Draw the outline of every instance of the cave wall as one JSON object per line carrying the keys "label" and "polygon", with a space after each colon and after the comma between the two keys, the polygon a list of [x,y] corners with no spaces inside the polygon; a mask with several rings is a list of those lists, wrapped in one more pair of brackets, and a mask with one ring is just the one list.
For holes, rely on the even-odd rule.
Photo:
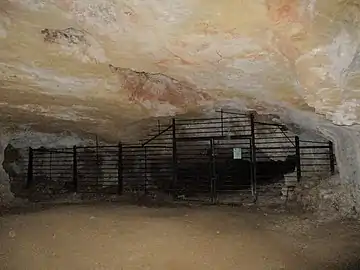
{"label": "cave wall", "polygon": [[[1,167],[0,165],[0,207],[6,205],[10,203],[14,200],[14,197],[10,189],[10,184],[8,175],[4,169],[2,165]],[[0,141],[0,164],[3,165],[2,164],[4,160],[4,151],[6,147],[8,142],[8,138],[5,134],[1,134]]]}
{"label": "cave wall", "polygon": [[339,178],[334,178],[332,183],[338,192],[336,192],[337,195],[341,194],[341,211],[347,213],[360,213],[360,140],[359,142],[360,131],[355,128],[338,127],[326,125],[320,128],[323,134],[335,142],[335,150],[340,176]]}
{"label": "cave wall", "polygon": [[[319,177],[312,182],[305,183],[305,191],[310,191],[312,199],[316,197],[315,208],[325,204],[331,206],[332,210],[342,216],[359,216],[360,210],[360,143],[359,139],[360,133],[360,126],[337,126],[330,122],[325,120],[320,116],[315,116],[312,113],[289,109],[285,109],[279,113],[281,120],[289,126],[298,134],[311,132],[312,133],[320,134],[325,138],[334,143],[338,174],[328,178]],[[323,185],[324,189],[318,187]]]}
{"label": "cave wall", "polygon": [[4,169],[8,176],[12,193],[17,197],[22,197],[21,193],[25,186],[25,182],[27,178],[28,163],[29,153],[28,148],[16,148],[9,142],[4,150],[4,160],[2,164],[2,168]]}
{"label": "cave wall", "polygon": [[77,135],[65,132],[66,133],[53,134],[37,132],[26,130],[11,131],[4,129],[0,145],[0,156],[1,160],[0,173],[1,178],[0,179],[0,194],[1,204],[8,204],[14,201],[14,195],[17,197],[25,197],[24,188],[26,181],[27,173],[28,151],[29,147],[36,148],[45,147],[49,148],[58,147],[71,147],[74,145],[81,145],[85,144],[88,145],[95,144],[91,139],[81,138]]}

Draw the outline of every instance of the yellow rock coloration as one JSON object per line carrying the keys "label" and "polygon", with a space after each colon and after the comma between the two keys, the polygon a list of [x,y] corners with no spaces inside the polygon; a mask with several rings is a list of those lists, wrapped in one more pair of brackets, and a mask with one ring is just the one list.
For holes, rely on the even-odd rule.
{"label": "yellow rock coloration", "polygon": [[[121,106],[121,118],[135,118],[158,115],[166,115],[168,110],[174,113],[186,112],[188,106],[198,106],[226,98],[229,93],[240,99],[244,96],[283,107],[303,109],[305,104],[337,124],[358,124],[358,94],[356,90],[359,83],[357,71],[358,45],[358,5],[356,1],[325,0],[299,1],[292,0],[244,1],[229,0],[222,2],[212,0],[162,1],[158,0],[142,1],[130,0],[62,1],[8,0],[2,4],[0,24],[1,82],[1,93],[22,93],[37,96],[37,100],[24,101],[19,111],[29,111],[32,106],[40,106],[38,115],[51,110],[52,117],[62,119],[62,114],[56,114],[51,107],[57,101],[43,103],[42,99],[51,95],[55,97],[75,96],[71,103],[99,107],[100,111],[108,102]],[[191,97],[187,106],[170,101],[166,97],[134,96],[134,92],[145,94],[149,88],[159,88],[162,83],[169,93],[180,93],[182,84],[169,88],[170,81],[163,76],[147,82],[144,89],[128,91],[108,65],[137,71],[134,76],[143,76],[146,72],[163,74],[185,83],[183,97],[197,95],[200,88],[202,93],[198,98]],[[86,112],[72,108],[67,118],[80,114],[87,118]],[[194,93],[190,95],[189,84],[193,85]],[[129,96],[138,102],[129,104]],[[1,105],[12,109],[12,103]],[[199,98],[206,92],[207,98]],[[3,104],[8,100],[2,96]],[[130,87],[144,87],[139,84]],[[73,121],[80,120],[74,116]]]}
{"label": "yellow rock coloration", "polygon": [[[3,126],[26,126],[41,132],[55,132],[70,130],[78,134],[98,134],[110,141],[119,139],[126,135],[126,128],[131,122],[150,117],[180,114],[203,110],[219,106],[241,109],[257,109],[264,113],[278,114],[283,120],[297,123],[305,128],[315,128],[325,127],[321,131],[335,140],[340,129],[330,123],[338,125],[355,125],[360,123],[359,97],[360,75],[359,40],[360,6],[356,0],[258,0],[250,1],[228,0],[61,0],[3,0],[0,9],[0,105]],[[353,174],[360,176],[360,169]]]}

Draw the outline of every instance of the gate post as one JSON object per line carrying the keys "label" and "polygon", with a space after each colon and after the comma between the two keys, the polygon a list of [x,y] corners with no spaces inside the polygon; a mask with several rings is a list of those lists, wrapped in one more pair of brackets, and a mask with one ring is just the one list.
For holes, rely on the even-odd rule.
{"label": "gate post", "polygon": [[177,153],[177,149],[176,130],[176,121],[174,117],[172,120],[172,163],[173,167],[172,174],[173,172],[171,189],[172,193],[174,190],[172,190],[176,187],[178,174]]}
{"label": "gate post", "polygon": [[33,179],[33,151],[32,147],[29,147],[29,151],[28,164],[27,179],[26,184],[26,189],[27,189],[31,186]]}
{"label": "gate post", "polygon": [[144,182],[144,192],[146,196],[148,193],[148,180],[147,175],[148,171],[147,164],[147,148],[145,145],[144,150],[144,163],[145,161],[144,168],[144,173],[145,177]]}
{"label": "gate post", "polygon": [[223,109],[220,110],[221,118],[221,136],[224,136],[224,116]]}
{"label": "gate post", "polygon": [[77,192],[78,190],[78,185],[77,168],[77,148],[75,144],[73,147],[73,182],[74,192]]}
{"label": "gate post", "polygon": [[216,176],[216,168],[215,151],[214,146],[215,148],[214,142],[215,144],[213,137],[210,141],[210,151],[208,151],[209,156],[208,157],[210,161],[210,178],[211,184],[210,182],[211,194],[211,201],[214,205],[216,203],[217,199],[217,195]]}
{"label": "gate post", "polygon": [[334,175],[335,173],[335,158],[333,142],[329,141],[329,153],[330,163],[330,167],[331,175]]}
{"label": "gate post", "polygon": [[118,169],[118,195],[122,195],[123,193],[123,161],[122,148],[122,144],[123,143],[119,142],[118,147],[118,165],[117,163]]}
{"label": "gate post", "polygon": [[157,122],[158,134],[162,133],[161,132],[161,125],[160,120],[157,120]]}
{"label": "gate post", "polygon": [[256,185],[257,180],[256,163],[256,151],[255,132],[255,121],[254,114],[252,113],[250,114],[251,134],[251,165],[252,163],[251,178],[252,191],[254,198],[255,203],[257,200],[257,189]]}
{"label": "gate post", "polygon": [[300,182],[302,173],[301,172],[301,159],[300,144],[300,140],[298,136],[296,136],[295,139],[296,156],[296,160],[297,174],[297,181]]}

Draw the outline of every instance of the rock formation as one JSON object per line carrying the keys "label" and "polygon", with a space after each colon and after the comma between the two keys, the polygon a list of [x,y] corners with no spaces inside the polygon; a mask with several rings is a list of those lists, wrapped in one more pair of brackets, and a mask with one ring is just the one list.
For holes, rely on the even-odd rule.
{"label": "rock formation", "polygon": [[[277,115],[281,121],[303,130],[313,130],[334,141],[342,184],[349,199],[349,207],[360,210],[360,146],[358,125],[360,121],[359,98],[359,4],[355,1],[331,0],[283,0],[249,1],[177,0],[172,1],[158,0],[139,1],[135,0],[70,0],[64,1],[4,0],[0,8],[0,108],[2,129],[30,130],[34,132],[54,133],[69,131],[82,137],[99,136],[108,141],[133,138],[136,127],[130,123],[155,117],[187,113],[205,114],[217,106],[243,110],[252,109],[264,114]],[[4,150],[13,133],[1,137],[1,153]],[[0,168],[2,183],[8,178]],[[2,202],[9,197],[3,195]]]}

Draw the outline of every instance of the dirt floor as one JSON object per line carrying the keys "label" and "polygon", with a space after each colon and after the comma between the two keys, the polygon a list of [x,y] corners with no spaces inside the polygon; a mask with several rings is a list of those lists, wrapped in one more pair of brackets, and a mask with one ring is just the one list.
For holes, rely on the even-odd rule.
{"label": "dirt floor", "polygon": [[57,206],[44,208],[37,208],[33,211],[20,211],[6,214],[0,217],[0,269],[23,270],[80,270],[103,269],[126,270],[138,269],[167,270],[205,270],[213,269],[220,270],[305,269],[317,270],[326,269],[360,269],[360,228],[360,224],[350,221],[321,223],[309,215],[288,213],[271,210],[218,206],[151,208],[108,203]]}

